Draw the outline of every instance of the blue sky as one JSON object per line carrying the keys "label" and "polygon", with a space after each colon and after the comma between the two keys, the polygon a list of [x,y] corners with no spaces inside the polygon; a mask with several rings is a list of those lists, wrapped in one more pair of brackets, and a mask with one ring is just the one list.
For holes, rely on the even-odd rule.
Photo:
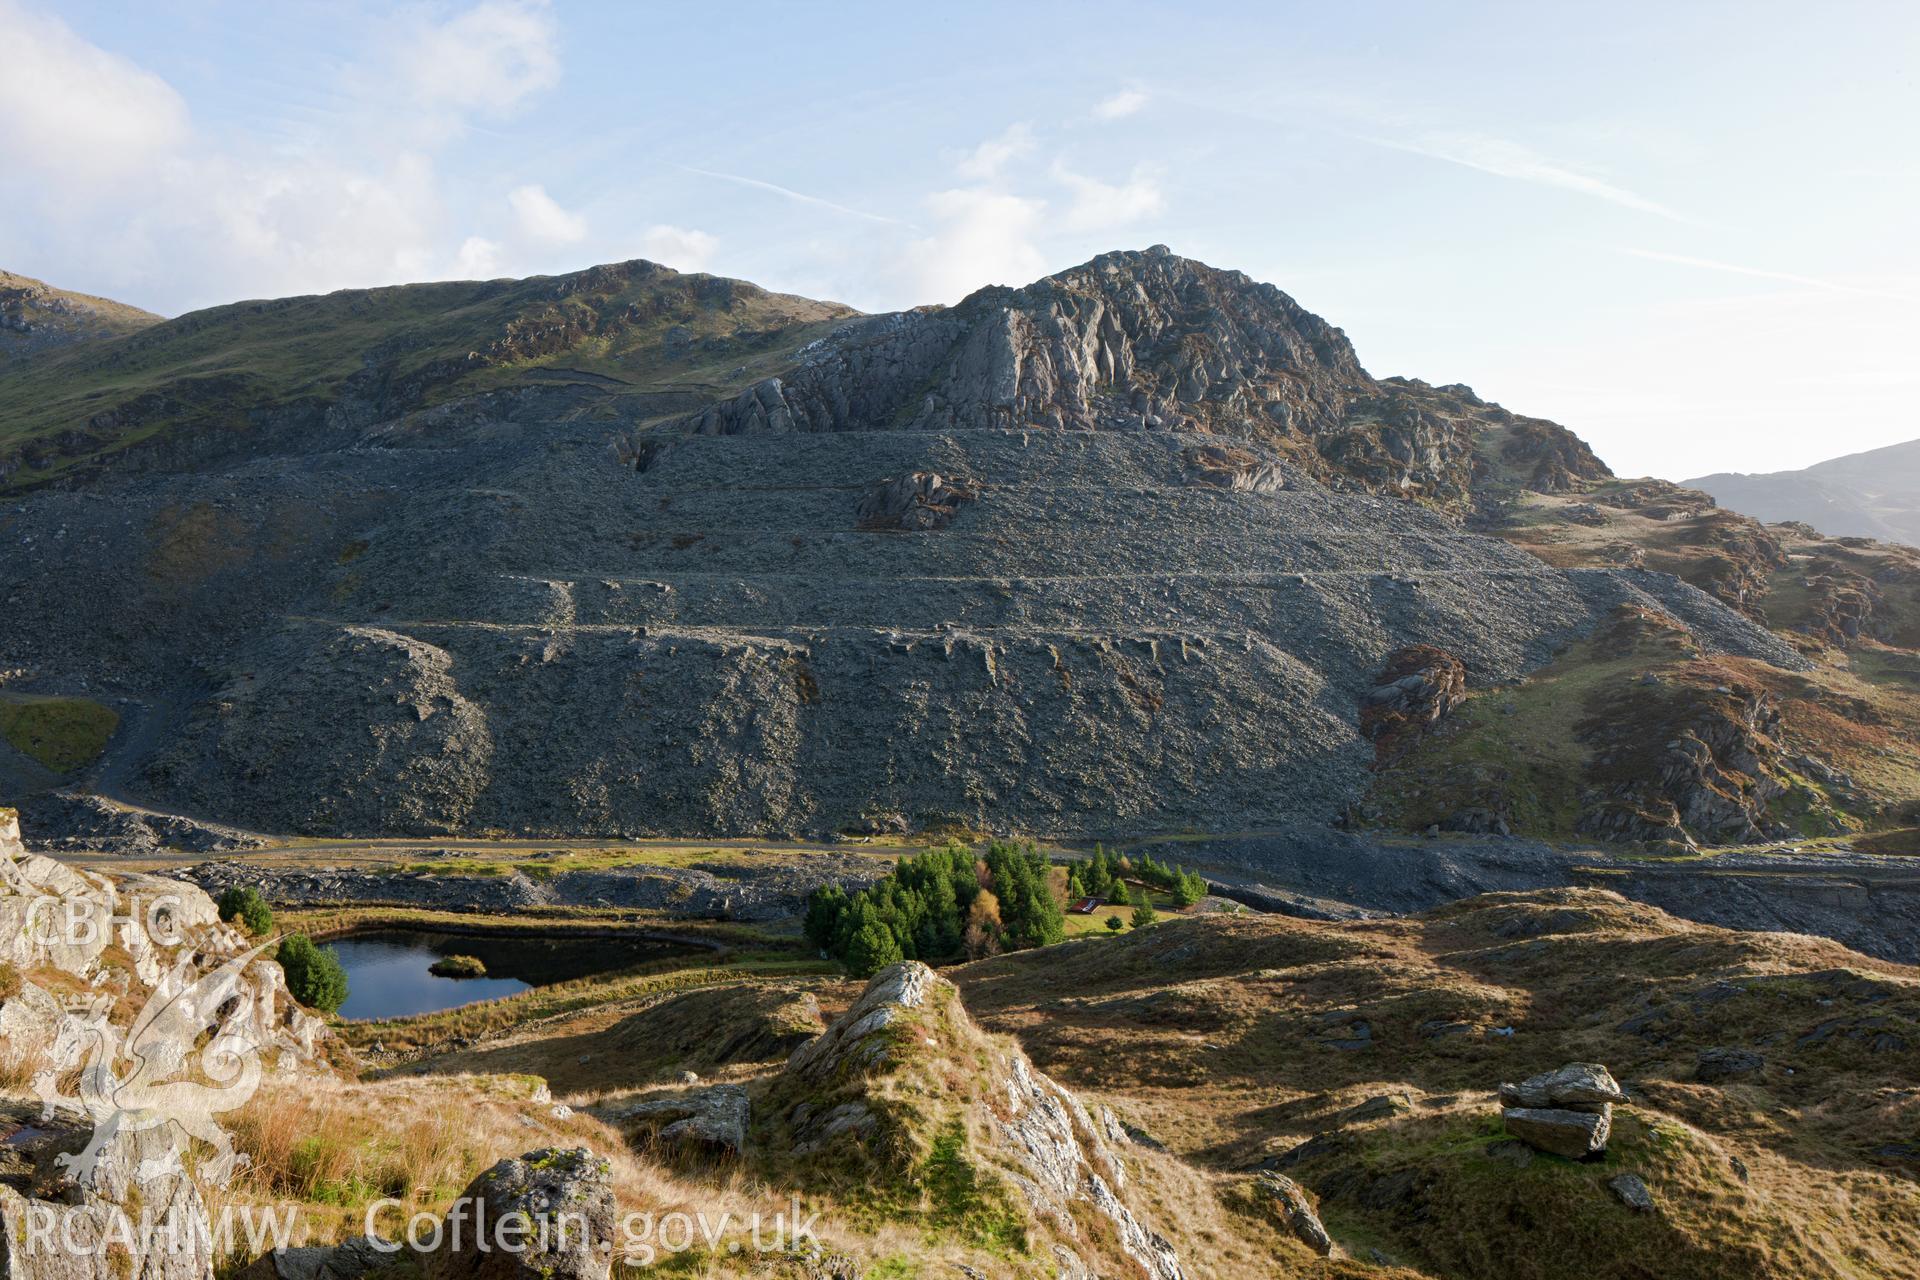
{"label": "blue sky", "polygon": [[1666,475],[1791,467],[1920,435],[1920,5],[1906,3],[1774,4],[606,4],[513,0],[422,4],[0,1],[0,171],[0,266],[172,314],[221,301],[424,279],[553,272],[637,255],[872,309],[951,301],[983,283],[1020,283],[1111,248],[1156,243],[1273,282],[1348,332],[1371,372],[1466,382],[1517,411],[1566,422],[1622,473]]}

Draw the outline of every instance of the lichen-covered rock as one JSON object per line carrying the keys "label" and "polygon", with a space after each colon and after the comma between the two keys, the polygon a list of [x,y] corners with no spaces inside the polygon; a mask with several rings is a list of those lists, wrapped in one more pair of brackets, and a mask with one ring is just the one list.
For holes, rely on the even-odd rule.
{"label": "lichen-covered rock", "polygon": [[1557,1069],[1532,1076],[1518,1084],[1502,1083],[1499,1092],[1501,1103],[1508,1107],[1531,1108],[1581,1108],[1626,1101],[1626,1094],[1605,1066],[1597,1063],[1569,1063]]}
{"label": "lichen-covered rock", "polygon": [[[455,1202],[464,1206],[466,1232],[443,1231],[439,1248],[425,1255],[423,1269],[428,1280],[608,1280],[614,1247],[618,1246],[617,1219],[609,1162],[583,1148],[538,1150],[500,1161],[478,1176]],[[521,1214],[532,1227],[527,1247],[515,1250],[476,1247],[473,1222],[495,1223],[510,1214]]]}
{"label": "lichen-covered rock", "polygon": [[653,1100],[625,1108],[616,1114],[623,1128],[641,1130],[652,1134],[654,1141],[666,1147],[737,1155],[746,1145],[751,1103],[744,1087],[724,1084],[693,1090],[672,1098]]}
{"label": "lichen-covered rock", "polygon": [[[7,1280],[198,1280],[213,1280],[211,1225],[206,1206],[192,1177],[183,1171],[140,1179],[136,1162],[164,1145],[124,1135],[103,1153],[104,1165],[97,1186],[82,1186],[57,1177],[43,1160],[29,1195],[0,1183],[0,1276]],[[43,1155],[75,1150],[86,1142],[85,1130],[57,1133]]]}

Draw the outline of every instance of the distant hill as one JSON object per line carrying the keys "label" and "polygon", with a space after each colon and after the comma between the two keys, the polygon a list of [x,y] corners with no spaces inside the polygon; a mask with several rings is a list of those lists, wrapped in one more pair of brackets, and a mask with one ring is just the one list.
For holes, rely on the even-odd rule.
{"label": "distant hill", "polygon": [[161,316],[116,301],[56,288],[36,279],[0,270],[0,367],[25,358],[80,343],[125,336],[162,321]]}
{"label": "distant hill", "polygon": [[1709,492],[1720,504],[1770,523],[1802,521],[1831,536],[1863,536],[1920,546],[1920,439],[1826,461],[1802,470],[1752,474],[1720,473],[1683,482],[1685,486]]}

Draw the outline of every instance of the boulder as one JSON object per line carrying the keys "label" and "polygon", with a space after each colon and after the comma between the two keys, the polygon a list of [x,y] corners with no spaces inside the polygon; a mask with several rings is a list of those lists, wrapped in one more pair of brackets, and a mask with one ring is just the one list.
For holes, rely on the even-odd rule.
{"label": "boulder", "polygon": [[1320,1256],[1331,1257],[1336,1248],[1305,1191],[1289,1177],[1273,1172],[1262,1172],[1256,1180],[1256,1190],[1262,1203],[1294,1236]]}
{"label": "boulder", "polygon": [[358,1280],[369,1273],[396,1266],[404,1259],[395,1249],[382,1247],[372,1239],[363,1237],[330,1246],[276,1248],[263,1255],[238,1274],[236,1280]]}
{"label": "boulder", "polygon": [[1532,1109],[1553,1108],[1587,1110],[1626,1100],[1626,1095],[1605,1066],[1593,1063],[1570,1063],[1556,1070],[1535,1075],[1517,1085],[1504,1083],[1499,1088],[1500,1099],[1504,1107]]}
{"label": "boulder", "polygon": [[1537,1150],[1576,1161],[1604,1151],[1610,1133],[1611,1107],[1602,1103],[1598,1111],[1581,1111],[1558,1108],[1507,1107],[1502,1114],[1507,1130]]}
{"label": "boulder", "polygon": [[[442,1232],[438,1248],[425,1255],[423,1269],[426,1280],[609,1280],[617,1221],[609,1162],[583,1148],[538,1150],[500,1161],[477,1177],[456,1201]],[[510,1214],[522,1215],[529,1227],[524,1248],[508,1249],[493,1247],[495,1224]],[[476,1242],[476,1230],[485,1231],[486,1248]]]}
{"label": "boulder", "polygon": [[1701,1082],[1710,1084],[1761,1073],[1765,1066],[1765,1059],[1761,1054],[1746,1050],[1715,1047],[1700,1051],[1694,1076]]}
{"label": "boulder", "polygon": [[1654,1208],[1654,1202],[1649,1188],[1642,1178],[1633,1173],[1622,1173],[1609,1180],[1607,1186],[1625,1206],[1637,1213],[1651,1213]]}
{"label": "boulder", "polygon": [[1415,1108],[1411,1095],[1403,1093],[1377,1095],[1370,1097],[1343,1112],[1340,1117],[1340,1124],[1345,1125],[1363,1123],[1375,1120],[1391,1118],[1410,1113]]}
{"label": "boulder", "polygon": [[751,1110],[746,1090],[738,1085],[725,1084],[694,1090],[676,1097],[646,1102],[622,1111],[619,1118],[624,1126],[636,1126],[651,1131],[657,1143],[680,1148],[734,1154],[744,1149]]}

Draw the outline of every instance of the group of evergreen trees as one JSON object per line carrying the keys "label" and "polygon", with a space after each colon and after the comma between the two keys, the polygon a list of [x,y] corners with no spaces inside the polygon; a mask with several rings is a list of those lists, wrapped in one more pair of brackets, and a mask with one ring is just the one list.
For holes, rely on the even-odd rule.
{"label": "group of evergreen trees", "polygon": [[1171,894],[1179,907],[1192,906],[1207,894],[1206,882],[1200,875],[1171,865],[1158,863],[1149,855],[1142,855],[1138,860],[1110,856],[1102,845],[1096,845],[1094,857],[1069,869],[1067,891],[1070,900],[1094,897],[1114,905],[1140,905],[1145,895],[1131,894],[1125,881],[1130,877]]}
{"label": "group of evergreen trees", "polygon": [[1150,925],[1157,916],[1143,887],[1126,883],[1130,877],[1171,894],[1182,908],[1205,896],[1206,884],[1199,875],[1143,857],[1136,861],[1112,856],[1100,845],[1090,860],[1069,865],[1057,890],[1055,869],[1029,844],[995,841],[981,857],[957,842],[899,861],[894,873],[853,896],[830,884],[810,896],[804,925],[807,938],[863,978],[903,958],[938,962],[1051,944],[1065,939],[1061,891],[1069,903],[1089,897],[1132,908],[1133,927]]}
{"label": "group of evergreen trees", "polygon": [[940,961],[1062,942],[1066,926],[1047,860],[1030,845],[994,841],[982,858],[958,842],[898,861],[896,872],[853,896],[831,884],[810,896],[804,927],[809,941],[845,963],[857,976],[867,976],[902,959]]}

